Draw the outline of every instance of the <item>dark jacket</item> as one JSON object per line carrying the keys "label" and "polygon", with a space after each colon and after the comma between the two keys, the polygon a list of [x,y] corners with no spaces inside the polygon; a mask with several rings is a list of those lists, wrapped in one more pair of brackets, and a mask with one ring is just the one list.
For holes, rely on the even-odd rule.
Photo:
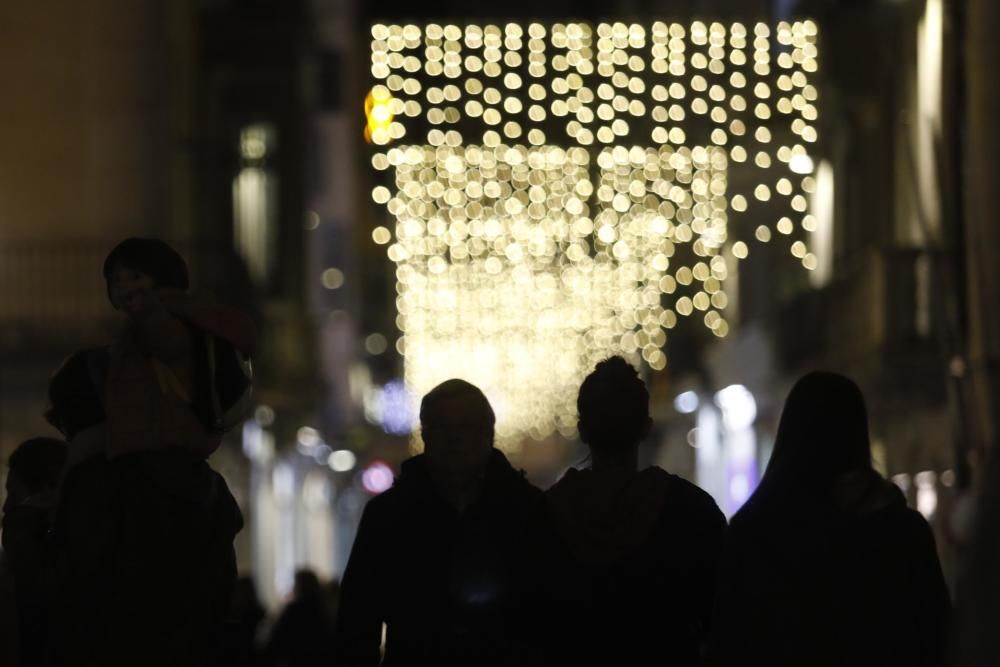
{"label": "dark jacket", "polygon": [[320,593],[316,593],[296,598],[289,602],[276,621],[264,651],[264,663],[272,667],[326,667],[333,664],[332,643],[332,618],[327,605]]}
{"label": "dark jacket", "polygon": [[21,664],[20,660],[19,615],[16,599],[16,587],[14,574],[11,570],[8,555],[0,549],[0,664],[17,666]]}
{"label": "dark jacket", "polygon": [[482,665],[500,664],[508,640],[507,617],[511,559],[514,545],[522,531],[524,517],[538,493],[498,450],[494,450],[488,463],[485,486],[478,500],[460,514],[436,492],[421,455],[405,461],[396,486],[367,503],[343,579],[336,637],[339,667],[378,665],[381,624],[387,624],[384,665]]}
{"label": "dark jacket", "polygon": [[8,508],[3,518],[3,556],[14,577],[20,657],[19,665],[23,667],[34,667],[44,664],[46,648],[51,632],[51,612],[56,586],[53,580],[54,561],[48,533],[51,520],[51,509],[47,499],[36,503],[39,497],[35,496],[17,506]]}
{"label": "dark jacket", "polygon": [[725,519],[710,496],[692,484],[656,467],[639,472],[615,473],[571,470],[548,492],[532,517],[519,562],[518,613],[521,623],[522,661],[539,665],[696,665],[701,645],[706,640]]}
{"label": "dark jacket", "polygon": [[834,500],[829,504],[786,503],[779,515],[749,506],[734,517],[727,535],[717,612],[713,624],[715,663],[720,665],[911,666],[943,665],[950,603],[930,528],[920,514],[907,508],[899,490],[870,470],[854,473],[837,484]]}
{"label": "dark jacket", "polygon": [[233,539],[242,526],[242,515],[224,480],[203,461],[179,449],[130,454],[110,461],[98,455],[79,465],[66,478],[53,532],[61,580],[56,665],[189,665],[193,667],[209,662],[237,575]]}

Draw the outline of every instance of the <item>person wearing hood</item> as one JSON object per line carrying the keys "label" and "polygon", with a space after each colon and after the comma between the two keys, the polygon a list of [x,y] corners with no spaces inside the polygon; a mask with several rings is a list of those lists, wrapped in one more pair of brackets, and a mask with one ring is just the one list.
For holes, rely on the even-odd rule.
{"label": "person wearing hood", "polygon": [[[367,667],[381,664],[387,667],[434,665],[441,667],[473,665],[488,667],[505,663],[509,640],[508,602],[511,583],[511,558],[527,512],[540,493],[493,447],[495,415],[487,399],[477,387],[457,378],[436,386],[421,400],[420,419],[425,452],[403,462],[397,482],[391,489],[367,502],[342,582],[335,643],[336,664],[341,667]],[[379,657],[383,623],[385,627],[384,658]]]}
{"label": "person wearing hood", "polygon": [[950,601],[929,525],[919,513],[907,508],[902,493],[872,469],[866,409],[861,390],[848,377],[828,372],[812,372],[797,381],[785,402],[771,459],[758,489],[730,521],[713,624],[712,663],[720,665],[884,665],[937,666],[946,662]]}
{"label": "person wearing hood", "polygon": [[656,467],[638,470],[638,447],[651,429],[648,391],[634,368],[620,356],[601,361],[583,383],[578,394],[579,434],[590,450],[591,468],[582,470],[570,469],[546,494],[531,520],[518,562],[518,612],[522,663],[542,665],[699,665],[715,592],[716,573],[726,520],[710,496],[691,483]]}

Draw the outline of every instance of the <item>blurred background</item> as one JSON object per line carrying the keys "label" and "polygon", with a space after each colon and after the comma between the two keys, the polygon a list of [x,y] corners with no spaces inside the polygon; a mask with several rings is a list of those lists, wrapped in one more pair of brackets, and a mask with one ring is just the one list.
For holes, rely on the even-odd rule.
{"label": "blurred background", "polygon": [[[793,381],[808,368],[831,368],[851,375],[867,394],[876,465],[932,523],[949,577],[967,531],[964,508],[979,483],[979,461],[995,440],[1000,352],[1000,227],[992,220],[998,204],[996,55],[1000,8],[987,0],[686,0],[473,3],[330,0],[36,0],[0,3],[0,460],[27,437],[54,433],[43,418],[47,377],[72,350],[107,341],[117,326],[99,271],[106,253],[125,236],[161,236],[185,254],[198,290],[251,312],[262,332],[254,417],[229,435],[211,463],[226,477],[248,521],[237,542],[240,564],[272,611],[289,596],[296,568],[309,567],[327,581],[342,573],[364,502],[390,486],[402,460],[420,448],[414,420],[420,395],[436,382],[461,373],[482,384],[499,411],[502,446],[537,485],[546,486],[583,459],[572,411],[578,381],[601,356],[622,352],[639,366],[650,388],[656,425],[643,458],[701,484],[729,515],[750,495],[766,465],[782,403]],[[442,251],[431,228],[437,212],[463,224],[483,214],[448,194],[458,180],[470,199],[494,204],[512,244],[480,243],[473,223]],[[540,246],[516,246],[521,194],[539,206]],[[640,230],[629,242],[608,216],[662,226],[678,251]],[[577,284],[579,262],[613,267],[613,284]],[[470,252],[493,278],[473,285],[437,257],[476,271]],[[467,184],[481,177],[496,190],[474,198]],[[489,118],[477,95],[518,122]],[[448,60],[458,42],[482,60]],[[467,85],[479,69],[505,84]],[[504,75],[487,51],[502,40]],[[601,93],[601,76],[628,94]],[[633,73],[616,81],[606,62]],[[466,315],[448,325],[451,309]]]}

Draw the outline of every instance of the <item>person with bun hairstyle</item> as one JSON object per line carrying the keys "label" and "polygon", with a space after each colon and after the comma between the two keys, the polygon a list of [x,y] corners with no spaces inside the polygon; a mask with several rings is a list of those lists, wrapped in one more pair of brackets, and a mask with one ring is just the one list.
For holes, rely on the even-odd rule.
{"label": "person with bun hairstyle", "polygon": [[724,516],[709,495],[691,483],[656,466],[639,470],[638,448],[651,429],[648,391],[635,369],[621,356],[602,360],[584,381],[578,393],[579,435],[590,451],[590,468],[570,470],[547,492],[530,522],[519,562],[518,600],[524,663],[541,665],[697,665],[706,639],[725,524]]}

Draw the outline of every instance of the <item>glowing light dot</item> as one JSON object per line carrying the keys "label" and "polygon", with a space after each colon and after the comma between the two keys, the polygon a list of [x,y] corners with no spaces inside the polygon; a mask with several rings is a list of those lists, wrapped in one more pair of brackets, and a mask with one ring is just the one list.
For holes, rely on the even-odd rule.
{"label": "glowing light dot", "polygon": [[325,289],[336,290],[343,286],[345,278],[343,272],[336,268],[331,267],[322,272],[321,281]]}
{"label": "glowing light dot", "polygon": [[389,189],[383,186],[376,186],[372,192],[372,197],[375,202],[379,204],[386,204],[392,196]]}
{"label": "glowing light dot", "polygon": [[764,225],[759,225],[755,231],[755,235],[756,239],[762,242],[769,242],[771,239],[771,232],[769,228]]}

